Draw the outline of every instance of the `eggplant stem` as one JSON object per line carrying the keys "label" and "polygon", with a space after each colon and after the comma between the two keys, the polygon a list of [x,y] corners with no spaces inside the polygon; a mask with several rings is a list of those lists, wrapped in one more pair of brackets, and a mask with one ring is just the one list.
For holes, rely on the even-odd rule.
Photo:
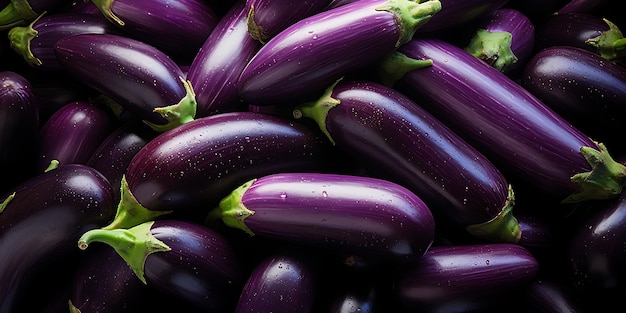
{"label": "eggplant stem", "polygon": [[467,51],[473,55],[489,64],[500,71],[504,72],[519,60],[511,50],[512,34],[509,32],[502,31],[498,32],[491,32],[485,29],[478,29],[465,49]]}
{"label": "eggplant stem", "polygon": [[431,0],[422,2],[405,0],[388,0],[386,3],[375,9],[378,11],[387,11],[394,14],[399,27],[401,29],[396,48],[412,39],[418,28],[430,20],[433,15],[440,11],[442,6],[439,0]]}
{"label": "eggplant stem", "polygon": [[125,22],[118,17],[112,10],[112,5],[115,0],[91,0],[99,9],[106,18],[115,24],[121,26],[121,27],[125,26]]}
{"label": "eggplant stem", "polygon": [[292,115],[297,119],[304,117],[310,118],[316,122],[322,132],[323,132],[333,145],[336,145],[326,127],[326,117],[329,110],[340,104],[339,100],[332,98],[332,94],[334,87],[344,78],[342,77],[337,80],[329,87],[325,91],[324,93],[318,100],[302,104],[298,106],[293,110]]}
{"label": "eggplant stem", "polygon": [[626,55],[624,48],[626,43],[622,33],[616,24],[605,18],[602,20],[609,26],[609,30],[606,31],[595,37],[586,40],[585,43],[595,47],[600,55],[605,59],[617,62],[623,62]]}
{"label": "eggplant stem", "polygon": [[158,107],[153,110],[154,112],[159,114],[168,121],[165,125],[160,125],[145,121],[143,122],[158,132],[164,132],[194,120],[197,110],[197,103],[194,91],[190,81],[183,78],[184,77],[179,77],[186,91],[186,95],[176,104],[162,107]]}
{"label": "eggplant stem", "polygon": [[9,195],[8,195],[6,199],[1,202],[0,203],[0,213],[2,213],[11,201],[12,201],[16,194],[15,192],[14,192]]}
{"label": "eggplant stem", "polygon": [[23,25],[31,21],[36,18],[39,14],[33,10],[28,0],[11,0],[0,12],[0,30],[9,30],[14,27]]}
{"label": "eggplant stem", "polygon": [[389,87],[393,87],[397,81],[399,81],[407,73],[417,69],[432,66],[433,62],[432,59],[418,59],[412,58],[396,50],[395,50],[375,64],[374,68],[376,72],[376,78],[383,84]]}
{"label": "eggplant stem", "polygon": [[517,219],[513,215],[513,209],[515,202],[514,190],[510,184],[508,188],[507,198],[501,211],[492,219],[484,223],[471,225],[466,226],[466,231],[475,237],[495,242],[503,242],[518,243],[521,237],[521,230]]}
{"label": "eggplant stem", "polygon": [[9,43],[11,48],[23,57],[28,64],[33,67],[39,67],[43,64],[41,60],[33,55],[30,46],[31,40],[39,34],[39,32],[33,28],[34,24],[44,16],[48,11],[44,11],[27,26],[17,26],[10,29],[8,33]]}
{"label": "eggplant stem", "polygon": [[258,41],[262,44],[265,44],[269,38],[269,37],[265,32],[262,27],[261,27],[254,21],[255,13],[254,5],[251,5],[247,15],[247,30],[251,37]]}
{"label": "eggplant stem", "polygon": [[246,208],[241,201],[244,194],[252,185],[257,179],[252,179],[235,189],[227,196],[220,201],[219,206],[219,210],[222,220],[227,226],[243,230],[251,236],[255,235],[247,226],[245,223],[246,218],[254,214],[254,212]]}

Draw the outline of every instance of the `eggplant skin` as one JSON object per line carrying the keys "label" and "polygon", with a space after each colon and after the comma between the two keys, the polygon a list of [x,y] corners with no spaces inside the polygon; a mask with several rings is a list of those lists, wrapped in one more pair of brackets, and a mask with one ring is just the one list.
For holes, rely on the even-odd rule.
{"label": "eggplant skin", "polygon": [[405,309],[423,312],[470,312],[495,306],[528,286],[537,277],[539,270],[539,263],[529,251],[519,245],[511,243],[481,243],[464,245],[443,245],[431,247],[424,256],[411,263],[404,265],[395,272],[394,288],[400,302]]}

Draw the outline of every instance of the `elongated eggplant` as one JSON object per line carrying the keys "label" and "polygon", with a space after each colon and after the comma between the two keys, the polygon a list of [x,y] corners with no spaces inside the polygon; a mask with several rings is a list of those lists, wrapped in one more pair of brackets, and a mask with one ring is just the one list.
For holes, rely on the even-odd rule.
{"label": "elongated eggplant", "polygon": [[302,104],[294,109],[294,115],[314,119],[330,141],[364,164],[364,166],[377,175],[407,187],[425,201],[437,218],[452,221],[456,226],[464,227],[474,235],[491,240],[516,242],[520,235],[517,222],[512,213],[514,202],[513,190],[501,172],[489,160],[441,122],[397,90],[375,82],[353,80],[339,82],[328,89],[327,93],[316,102]]}
{"label": "elongated eggplant", "polygon": [[398,49],[399,54],[412,62],[416,60],[431,60],[433,65],[409,70],[393,86],[413,99],[479,150],[506,174],[508,178],[522,182],[548,198],[561,200],[565,203],[581,202],[592,199],[604,199],[618,197],[626,180],[626,167],[612,159],[606,146],[592,139],[555,112],[519,84],[504,74],[460,48],[438,38],[416,38]]}
{"label": "elongated eggplant", "polygon": [[63,37],[76,34],[93,33],[122,33],[103,17],[90,14],[64,13],[57,13],[48,15],[43,14],[26,26],[18,26],[11,28],[8,33],[10,47],[17,53],[23,57],[27,64],[38,69],[60,71],[62,67],[57,59],[54,49],[55,42]]}
{"label": "elongated eggplant", "polygon": [[40,129],[39,141],[39,156],[37,164],[37,172],[42,173],[54,159],[61,164],[79,163],[84,165],[103,140],[114,130],[115,120],[110,112],[105,108],[98,106],[86,101],[79,100],[68,103],[55,112]]}
{"label": "elongated eggplant", "polygon": [[163,132],[194,119],[196,108],[195,96],[192,88],[178,64],[166,54],[153,46],[127,36],[114,34],[77,34],[59,39],[55,45],[55,52],[63,69],[88,86],[106,95],[156,130]]}
{"label": "elongated eggplant", "polygon": [[501,8],[511,0],[441,0],[441,10],[427,23],[418,29],[416,33],[420,35],[425,34],[438,34],[446,30],[452,29],[459,26],[466,25],[492,14],[496,10]]}
{"label": "elongated eggplant", "polygon": [[21,74],[11,71],[0,71],[0,173],[13,173],[10,177],[6,176],[0,180],[0,194],[28,179],[36,174],[36,166],[39,148],[38,140],[39,130],[39,102],[34,92],[31,82]]}
{"label": "elongated eggplant", "polygon": [[395,291],[400,302],[407,311],[417,310],[421,312],[470,312],[482,309],[487,309],[510,299],[516,293],[524,292],[525,288],[533,281],[538,274],[540,265],[530,252],[521,246],[510,243],[492,243],[488,244],[432,246],[423,257],[401,267],[395,275]]}
{"label": "elongated eggplant", "polygon": [[616,153],[625,153],[622,134],[626,132],[626,67],[607,60],[597,54],[581,48],[570,46],[551,46],[537,52],[525,67],[521,79],[521,85],[544,103],[571,123],[592,137],[614,147]]}
{"label": "elongated eggplant", "polygon": [[194,89],[197,105],[197,118],[220,113],[235,111],[241,111],[244,106],[239,96],[237,79],[244,67],[261,46],[260,42],[251,37],[247,30],[247,14],[245,10],[246,0],[238,0],[215,27],[190,64],[187,76]]}
{"label": "elongated eggplant", "polygon": [[292,24],[298,22],[299,20],[320,12],[330,3],[330,0],[312,0],[299,2],[275,0],[247,0],[246,5],[248,31],[252,37],[264,44],[271,38]]}
{"label": "elongated eggplant", "polygon": [[508,75],[518,74],[517,73],[534,53],[535,29],[534,25],[530,19],[524,14],[518,10],[506,7],[495,10],[492,14],[483,18],[480,24],[465,48],[468,52],[491,65],[502,72]]}
{"label": "elongated eggplant", "polygon": [[243,70],[239,78],[239,93],[243,100],[254,105],[267,105],[281,103],[290,103],[315,99],[331,84],[346,73],[364,66],[386,55],[411,38],[417,29],[426,24],[441,8],[440,0],[432,0],[419,3],[405,0],[366,0],[357,1],[318,13],[303,19],[286,28],[266,43],[253,57]]}
{"label": "elongated eggplant", "polygon": [[146,284],[198,307],[213,312],[230,312],[234,307],[245,277],[240,265],[241,261],[230,241],[219,232],[203,225],[186,221],[165,220],[149,221],[127,229],[115,229],[111,230],[93,229],[84,233],[78,241],[79,249],[86,250],[90,244],[97,242],[107,244],[119,254],[132,269],[138,279]]}
{"label": "elongated eggplant", "polygon": [[17,301],[27,296],[24,291],[30,282],[50,264],[73,253],[76,249],[75,243],[84,232],[103,226],[114,217],[115,209],[112,188],[104,176],[92,168],[82,164],[67,164],[30,178],[4,195],[0,208],[0,280],[0,312],[5,313],[14,312],[13,307]]}
{"label": "elongated eggplant", "polygon": [[204,216],[235,188],[255,177],[283,171],[319,171],[327,167],[330,161],[331,151],[321,134],[302,124],[270,115],[248,112],[230,112],[200,118],[159,135],[146,144],[132,159],[122,179],[122,192],[118,215],[108,228],[127,228],[171,211]]}
{"label": "elongated eggplant", "polygon": [[189,60],[194,57],[203,43],[219,21],[219,17],[207,1],[201,0],[178,0],[174,6],[170,0],[152,0],[148,1],[128,0],[91,0],[101,11],[104,16],[114,25],[118,26],[129,36],[152,45],[175,59]]}
{"label": "elongated eggplant", "polygon": [[312,312],[316,298],[317,282],[317,270],[311,261],[296,253],[282,252],[270,254],[258,263],[253,269],[243,287],[238,299],[234,312],[239,313],[270,312],[293,313],[305,313]]}
{"label": "elongated eggplant", "polygon": [[68,0],[9,0],[0,11],[0,31],[9,30],[13,27],[26,25],[36,19],[41,14],[47,11],[59,9],[65,5],[68,5],[72,2]]}
{"label": "elongated eggplant", "polygon": [[217,208],[209,214],[211,218],[221,218],[226,225],[243,230],[252,236],[257,236],[350,254],[377,262],[401,262],[423,255],[433,242],[435,222],[429,209],[421,199],[409,190],[390,181],[367,177],[327,173],[279,173],[255,178],[243,184],[222,200]]}

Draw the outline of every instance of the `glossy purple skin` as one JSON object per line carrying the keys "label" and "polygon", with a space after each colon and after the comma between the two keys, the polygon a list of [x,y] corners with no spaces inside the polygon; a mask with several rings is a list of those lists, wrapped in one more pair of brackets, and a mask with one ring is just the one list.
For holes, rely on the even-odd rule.
{"label": "glossy purple skin", "polygon": [[491,66],[458,47],[436,38],[415,38],[398,50],[412,59],[432,59],[433,65],[411,71],[396,83],[394,87],[406,94],[479,150],[498,167],[557,199],[563,199],[577,189],[570,179],[573,175],[591,170],[590,166],[580,152],[580,147],[587,146],[598,150],[597,144],[515,81]]}
{"label": "glossy purple skin", "polygon": [[0,193],[19,184],[36,173],[35,166],[38,154],[39,106],[39,101],[34,92],[31,82],[21,74],[11,71],[0,71],[0,173],[12,173],[11,178],[7,177],[0,180]]}
{"label": "glossy purple skin", "polygon": [[601,8],[606,4],[610,2],[609,0],[570,0],[555,12],[556,14],[573,13],[571,12],[583,13],[587,13],[594,14]]}
{"label": "glossy purple skin", "polygon": [[129,36],[152,45],[174,58],[188,60],[194,57],[201,46],[217,24],[220,18],[207,1],[203,0],[142,0],[114,0],[109,6],[113,14],[125,24],[120,26],[117,21],[111,20],[110,22],[124,30]]}
{"label": "glossy purple skin", "polygon": [[242,99],[250,104],[257,105],[265,105],[300,102],[318,97],[336,80],[350,71],[366,65],[386,55],[395,49],[401,37],[401,33],[395,15],[385,10],[375,10],[387,0],[363,0],[340,6],[300,20],[283,30],[264,45],[255,55],[243,70],[239,79],[239,92]]}
{"label": "glossy purple skin", "polygon": [[487,222],[500,213],[504,207],[508,193],[508,182],[499,170],[484,156],[420,106],[396,90],[374,82],[362,81],[342,81],[333,89],[331,97],[341,102],[329,111],[325,121],[325,126],[335,144],[376,174],[407,187],[421,197],[435,214],[450,219],[459,225],[465,226]]}
{"label": "glossy purple skin", "polygon": [[[23,293],[29,283],[47,265],[76,251],[76,241],[85,231],[103,226],[115,215],[115,205],[112,188],[104,176],[87,166],[78,164],[62,165],[55,169],[33,177],[11,190],[16,195],[0,215],[0,254],[4,257],[0,259],[0,313],[11,312],[16,300],[27,295]],[[5,194],[2,199],[3,202],[9,194]]]}
{"label": "glossy purple skin", "polygon": [[155,238],[169,246],[171,250],[163,252],[151,253],[146,259],[144,267],[146,283],[154,288],[199,308],[213,312],[231,312],[243,284],[244,278],[244,273],[241,261],[231,241],[216,230],[200,224],[181,220],[160,220],[154,222],[150,231]]}
{"label": "glossy purple skin", "polygon": [[609,25],[599,16],[586,13],[578,13],[572,12],[553,15],[547,18],[540,24],[536,31],[536,52],[544,48],[552,46],[572,46],[588,50],[592,52],[598,52],[597,48],[585,42],[599,36],[609,30]]}
{"label": "glossy purple skin", "polygon": [[253,182],[250,188],[246,190],[241,199],[241,203],[248,209],[256,213],[244,219],[244,224],[257,236],[324,248],[376,261],[402,262],[423,255],[433,242],[435,222],[430,210],[418,196],[402,186],[389,181],[361,176],[353,176],[328,173],[284,173],[260,177]]}
{"label": "glossy purple skin", "polygon": [[133,158],[126,171],[126,179],[132,193],[141,205],[150,210],[161,211],[173,210],[189,212],[198,209],[204,211],[217,205],[219,201],[239,185],[255,177],[283,171],[318,171],[325,167],[329,161],[328,146],[322,136],[305,125],[265,114],[246,112],[234,112],[214,115],[198,119],[161,134],[145,145]]}
{"label": "glossy purple skin", "polygon": [[516,293],[523,292],[523,288],[527,287],[537,275],[539,270],[539,263],[530,252],[521,246],[510,243],[493,243],[489,244],[445,245],[431,247],[424,256],[398,269],[394,277],[396,291],[398,299],[405,309],[423,312],[468,312],[492,307]]}
{"label": "glossy purple skin", "polygon": [[[306,0],[302,1],[280,0],[246,0],[246,12],[250,12],[250,9],[253,9],[254,14],[252,19],[248,21],[254,25],[252,35],[263,43],[276,35],[281,31],[302,19],[321,12],[331,1],[329,0]],[[249,32],[252,29],[248,28]]]}
{"label": "glossy purple skin", "polygon": [[66,104],[55,112],[40,129],[39,140],[39,157],[37,163],[37,170],[40,174],[50,165],[51,161],[56,160],[61,164],[68,164],[73,163],[86,164],[91,155],[115,127],[115,121],[108,109],[93,104],[83,100],[78,100]]}
{"label": "glossy purple skin", "polygon": [[563,117],[597,141],[604,142],[620,152],[624,152],[622,134],[626,133],[626,68],[603,58],[599,55],[590,51],[570,46],[552,46],[544,49],[535,54],[525,67],[521,79],[522,86]]}
{"label": "glossy purple skin", "polygon": [[176,104],[187,94],[181,78],[185,76],[178,64],[171,59],[168,55],[154,47],[138,40],[126,36],[111,34],[79,34],[60,39],[56,44],[55,49],[58,59],[63,68],[74,77],[88,86],[108,96],[130,112],[140,119],[160,125],[165,124],[166,120],[160,114],[153,111],[156,107],[162,107]]}
{"label": "glossy purple skin", "polygon": [[255,313],[270,312],[293,313],[307,313],[312,311],[317,290],[315,270],[311,264],[297,255],[291,255],[287,253],[275,253],[269,255],[260,261],[252,270],[240,294],[234,313]]}
{"label": "glossy purple skin", "polygon": [[199,50],[190,65],[187,76],[195,92],[197,104],[197,118],[220,113],[235,111],[241,111],[243,106],[238,93],[238,77],[245,66],[261,46],[261,43],[250,36],[247,30],[247,13],[245,9],[245,0],[239,0],[226,14],[219,22]]}
{"label": "glossy purple skin", "polygon": [[425,24],[416,31],[416,35],[422,36],[423,35],[442,31],[475,21],[492,14],[493,12],[507,4],[511,0],[441,0],[441,10],[436,14]]}

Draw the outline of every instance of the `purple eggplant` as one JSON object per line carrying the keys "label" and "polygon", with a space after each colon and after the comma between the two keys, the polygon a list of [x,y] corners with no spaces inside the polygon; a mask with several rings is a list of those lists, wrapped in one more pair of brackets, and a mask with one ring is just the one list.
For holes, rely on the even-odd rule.
{"label": "purple eggplant", "polygon": [[530,252],[521,246],[510,243],[491,243],[487,244],[432,246],[423,257],[416,260],[399,268],[395,274],[394,285],[398,300],[406,310],[424,312],[447,312],[452,313],[471,312],[492,307],[509,299],[515,294],[522,292],[535,278],[538,274],[540,265]]}
{"label": "purple eggplant", "polygon": [[465,49],[468,52],[491,65],[502,72],[508,75],[516,74],[520,70],[534,52],[535,28],[531,20],[524,14],[518,10],[505,7],[496,10],[491,14],[483,18],[475,33],[474,33]]}
{"label": "purple eggplant", "polygon": [[12,28],[8,33],[9,42],[12,49],[17,53],[23,57],[27,64],[38,69],[60,71],[62,67],[57,59],[54,49],[56,41],[64,37],[76,34],[93,33],[122,33],[105,19],[99,16],[89,14],[71,13],[57,13],[48,15],[43,14],[26,26],[17,26]]}
{"label": "purple eggplant", "polygon": [[194,89],[197,105],[197,118],[220,113],[235,111],[241,111],[244,106],[238,94],[237,80],[244,67],[261,46],[260,42],[251,37],[247,30],[247,14],[245,10],[245,0],[238,0],[218,23],[198,52],[189,66],[187,77]]}
{"label": "purple eggplant", "polygon": [[0,312],[4,313],[13,312],[14,304],[24,297],[33,297],[23,292],[32,280],[46,270],[48,265],[59,259],[66,257],[77,250],[75,244],[79,237],[86,231],[103,226],[114,217],[115,209],[112,188],[104,176],[92,168],[78,164],[67,164],[32,177],[7,193],[2,199],[0,205],[0,261]]}
{"label": "purple eggplant", "polygon": [[408,98],[393,88],[372,81],[342,80],[328,89],[327,93],[317,101],[300,105],[294,110],[294,115],[313,119],[332,142],[377,175],[407,187],[423,199],[436,217],[451,221],[457,226],[463,227],[476,236],[497,241],[517,241],[520,235],[518,225],[512,213],[514,202],[513,190],[501,172],[489,160],[441,122]]}
{"label": "purple eggplant", "polygon": [[200,118],[157,136],[150,141],[133,157],[122,179],[122,190],[118,216],[107,228],[126,228],[174,211],[184,215],[205,215],[236,187],[255,177],[283,171],[319,171],[328,167],[330,150],[322,135],[307,126],[285,119],[263,114],[248,112],[231,112]]}
{"label": "purple eggplant", "polygon": [[625,153],[622,136],[626,131],[626,67],[607,60],[597,54],[581,48],[570,46],[551,46],[537,52],[525,67],[521,79],[521,85],[548,106],[575,126],[594,138],[616,148],[615,153]]}
{"label": "purple eggplant", "polygon": [[407,70],[393,86],[414,100],[480,151],[505,173],[508,178],[530,186],[537,192],[548,198],[560,200],[564,203],[580,202],[592,199],[606,199],[618,196],[626,180],[626,166],[614,161],[605,145],[595,141],[575,127],[515,81],[496,69],[460,48],[438,38],[416,38],[398,49],[398,53],[410,62],[417,60],[430,60],[433,65]]}
{"label": "purple eggplant", "polygon": [[6,3],[4,7],[0,8],[0,31],[10,30],[12,27],[25,25],[33,21],[44,12],[49,11],[53,11],[61,8],[66,5],[68,5],[72,2],[69,0],[11,0]]}
{"label": "purple eggplant", "polygon": [[110,112],[106,109],[86,101],[79,100],[66,104],[53,114],[40,129],[39,148],[39,157],[37,163],[37,172],[43,172],[54,159],[61,164],[79,163],[84,165],[101,142],[107,137],[114,128],[115,121]]}
{"label": "purple eggplant", "polygon": [[292,172],[267,175],[250,180],[234,190],[220,202],[219,206],[210,213],[210,218],[219,218],[227,225],[244,231],[251,235],[354,255],[376,262],[403,262],[423,255],[433,242],[435,222],[429,209],[421,199],[403,186],[385,180],[368,177],[328,173],[296,173]]}
{"label": "purple eggplant", "polygon": [[490,15],[507,4],[511,0],[441,0],[441,9],[431,20],[416,31],[419,36],[426,34],[437,34],[443,31],[449,30],[459,26],[468,25],[473,22]]}
{"label": "purple eggplant", "polygon": [[569,0],[561,7],[554,14],[562,14],[575,12],[580,13],[585,13],[594,14],[598,12],[602,7],[612,1],[608,0]]}
{"label": "purple eggplant", "polygon": [[128,0],[91,0],[101,11],[111,24],[119,27],[129,36],[156,47],[173,58],[187,60],[194,57],[203,43],[217,24],[220,18],[207,1],[203,0],[178,0],[174,3],[170,0],[152,0],[148,1]]}
{"label": "purple eggplant", "polygon": [[365,0],[354,2],[321,12],[300,20],[285,29],[268,41],[253,57],[243,70],[238,81],[240,97],[246,102],[255,105],[267,105],[279,103],[291,103],[316,98],[333,82],[350,71],[361,68],[386,55],[411,38],[417,29],[426,24],[441,8],[440,0],[432,0],[419,3],[411,1]]}
{"label": "purple eggplant", "polygon": [[316,278],[318,274],[312,262],[298,253],[280,252],[268,255],[258,263],[254,267],[243,287],[237,302],[234,313],[276,312],[287,313],[306,313],[313,312],[313,308],[316,298]]}
{"label": "purple eggplant", "polygon": [[302,19],[321,12],[331,1],[329,0],[311,0],[294,2],[289,0],[247,0],[246,5],[248,31],[252,37],[264,44],[270,39],[286,28]]}
{"label": "purple eggplant", "polygon": [[0,181],[0,194],[24,181],[37,173],[35,169],[38,155],[39,108],[39,102],[34,92],[31,82],[21,74],[11,71],[0,71],[0,173],[14,173],[10,176],[5,176]]}
{"label": "purple eggplant", "polygon": [[119,254],[133,270],[137,279],[149,286],[211,312],[231,312],[244,282],[244,273],[241,266],[241,261],[232,244],[225,236],[211,228],[188,221],[163,219],[158,221],[150,221],[125,229],[93,229],[84,233],[78,241],[79,248],[85,251],[91,243],[106,243]]}
{"label": "purple eggplant", "polygon": [[166,54],[153,46],[126,36],[114,34],[77,34],[59,39],[55,45],[55,52],[63,69],[88,86],[104,94],[158,131],[163,132],[194,119],[196,108],[194,92],[178,64]]}

